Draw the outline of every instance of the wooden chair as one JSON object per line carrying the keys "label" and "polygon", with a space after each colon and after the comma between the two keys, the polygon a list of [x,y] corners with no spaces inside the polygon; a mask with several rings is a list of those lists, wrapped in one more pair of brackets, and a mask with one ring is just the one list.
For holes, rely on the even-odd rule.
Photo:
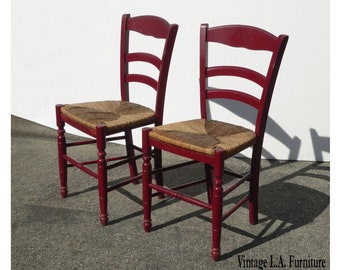
{"label": "wooden chair", "polygon": [[[162,124],[164,103],[169,67],[178,28],[176,24],[170,24],[165,20],[156,16],[140,16],[132,17],[128,14],[122,15],[121,33],[120,60],[121,100],[100,101],[61,105],[56,105],[56,115],[58,130],[58,150],[60,181],[60,193],[63,198],[68,196],[67,182],[67,167],[74,167],[78,168],[97,179],[98,184],[100,207],[100,221],[102,225],[106,225],[108,221],[107,206],[107,193],[129,183],[137,183],[141,177],[137,170],[136,161],[141,155],[135,155],[134,150],[142,150],[133,145],[132,132],[130,130],[151,124],[158,126]],[[129,98],[130,83],[136,83],[140,86],[145,85],[155,90],[155,109],[131,102]],[[131,53],[129,42],[132,31],[136,38],[144,36],[154,42],[164,42],[163,49],[160,55],[138,50],[134,49]],[[67,148],[95,143],[98,151],[96,160],[84,161],[78,161],[67,154]],[[130,178],[108,188],[108,170],[124,164],[129,164]],[[106,157],[106,141],[122,140],[126,141],[126,156]],[[89,140],[66,143],[64,127],[66,123],[94,138]],[[132,62],[143,62],[156,68],[159,75],[137,74],[131,73],[129,67]],[[161,153],[156,151],[155,156],[155,166],[159,167],[161,163]],[[90,164],[97,164],[97,170],[91,169]],[[145,72],[151,70],[144,67]]]}
{"label": "wooden chair", "polygon": [[[244,203],[249,202],[249,219],[251,224],[256,224],[258,220],[258,192],[261,154],[268,112],[275,83],[288,38],[286,35],[275,36],[261,29],[250,26],[238,25],[228,25],[209,28],[208,24],[202,24],[200,30],[200,103],[201,119],[184,121],[151,128],[144,128],[142,132],[143,140],[143,193],[144,215],[144,228],[147,233],[151,230],[151,211],[152,197],[159,194],[164,194],[212,211],[212,259],[218,260],[220,255],[221,222],[228,217]],[[213,43],[223,47],[247,48],[246,53],[254,51],[269,51],[270,57],[268,68],[264,74],[249,68],[238,66],[224,65],[208,66],[208,50]],[[208,100],[229,99],[249,105],[257,110],[254,130],[222,121],[214,120],[208,117]],[[166,170],[175,169],[195,162],[205,163],[205,179],[196,181],[169,188],[152,181],[152,173],[159,173]],[[239,90],[233,90],[226,88],[218,88],[209,86],[208,80],[216,76],[234,76],[252,81],[261,87],[261,93],[259,98]],[[250,171],[244,176],[224,168],[224,161],[247,148],[252,148],[251,165]],[[163,150],[189,159],[190,161],[168,167],[151,169],[150,161],[152,148]],[[223,211],[223,198],[245,182],[249,182],[249,193],[224,214]],[[207,201],[179,192],[180,188],[186,188],[201,183],[206,183],[208,197]],[[222,178],[224,172],[238,178],[237,182],[224,188]]]}

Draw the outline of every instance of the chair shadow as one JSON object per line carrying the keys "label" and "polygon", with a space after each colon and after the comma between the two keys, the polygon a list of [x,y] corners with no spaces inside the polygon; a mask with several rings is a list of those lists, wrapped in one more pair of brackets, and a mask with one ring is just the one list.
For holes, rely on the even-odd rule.
{"label": "chair shadow", "polygon": [[[270,135],[280,142],[288,148],[289,152],[287,160],[298,160],[299,151],[301,146],[301,139],[296,136],[291,137],[275,120],[268,115],[266,129],[266,134]],[[255,126],[257,112],[255,109],[240,102],[235,101],[223,100],[215,100],[212,102],[220,106],[221,106],[242,119],[248,121],[251,125]],[[263,148],[262,153],[263,157],[269,160],[278,160],[268,149]],[[209,116],[211,116],[211,111],[209,108]]]}
{"label": "chair shadow", "polygon": [[[222,223],[222,227],[227,230],[247,237],[250,239],[248,243],[221,255],[221,260],[225,260],[238,254],[281,236],[293,230],[297,229],[310,223],[316,218],[328,207],[330,199],[329,196],[317,190],[290,181],[305,177],[313,178],[318,181],[329,181],[329,176],[324,175],[324,172],[329,172],[329,166],[322,166],[322,163],[315,162],[291,174],[285,176],[269,184],[260,187],[259,206],[259,213],[262,218],[258,221],[265,224],[264,228],[258,233],[249,232],[234,226],[228,225],[228,219]],[[180,216],[161,224],[152,227],[152,231],[156,231],[181,222],[194,217],[198,218],[211,223],[211,218],[204,215],[209,211],[205,209],[199,209],[199,210]],[[224,201],[225,206],[235,203],[247,194],[242,194]],[[153,210],[164,207],[176,202],[176,200],[171,200],[153,205]],[[196,187],[191,193],[191,195],[197,195],[205,191],[205,186],[201,187]],[[196,174],[195,170],[188,170],[188,174],[192,173]],[[280,165],[285,165],[288,163],[283,161]],[[319,173],[314,172],[319,169]]]}
{"label": "chair shadow", "polygon": [[[322,171],[329,171],[329,167],[319,166],[319,163],[314,163],[296,172],[286,176],[270,184],[266,185],[260,187],[259,208],[259,213],[266,217],[258,222],[268,222],[263,230],[256,235],[252,235],[235,227],[224,225],[230,231],[238,232],[243,235],[250,237],[249,243],[232,251],[222,255],[221,258],[226,259],[267,242],[308,224],[314,221],[329,205],[330,201],[330,197],[324,193],[306,186],[290,182],[288,180],[297,179],[303,177],[309,177],[317,179],[317,181],[329,181],[329,177],[322,174]],[[315,174],[315,170],[320,170],[321,174]],[[233,199],[235,202],[242,197]]]}
{"label": "chair shadow", "polygon": [[323,160],[323,152],[325,152],[329,153],[330,151],[330,138],[328,137],[319,136],[318,132],[314,129],[310,129],[311,136],[315,158],[317,160]]}
{"label": "chair shadow", "polygon": [[[91,192],[98,189],[98,186],[96,185],[77,191],[68,193],[68,197],[74,197],[83,194]],[[141,199],[137,198],[138,197],[133,198],[131,193],[130,196],[129,196],[123,188],[117,188],[117,190],[129,197],[130,197],[131,200],[136,202],[142,204],[142,203]],[[119,183],[123,181],[128,179],[128,177],[123,177],[125,178],[122,178],[114,180],[108,182],[108,187]]]}

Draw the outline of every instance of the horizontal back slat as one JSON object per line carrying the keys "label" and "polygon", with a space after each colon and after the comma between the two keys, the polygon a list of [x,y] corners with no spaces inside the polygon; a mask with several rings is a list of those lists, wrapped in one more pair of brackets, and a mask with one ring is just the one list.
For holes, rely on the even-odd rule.
{"label": "horizontal back slat", "polygon": [[147,85],[148,85],[157,91],[157,86],[158,84],[156,80],[146,75],[136,74],[128,74],[126,77],[126,81],[129,82],[136,82],[143,83]]}
{"label": "horizontal back slat", "polygon": [[207,77],[222,76],[235,76],[250,80],[254,82],[263,87],[265,82],[265,76],[264,76],[258,72],[255,71],[247,68],[236,66],[215,66],[207,68]]}
{"label": "horizontal back slat", "polygon": [[152,54],[139,52],[134,52],[136,53],[131,53],[127,54],[126,59],[127,62],[131,62],[138,61],[145,62],[149,63],[153,65],[159,70],[161,65],[161,59],[160,59],[156,56]]}
{"label": "horizontal back slat", "polygon": [[254,50],[267,50],[272,51],[277,48],[277,37],[266,31],[255,27],[250,26],[228,25],[214,27],[207,29],[207,42],[216,42],[235,47],[241,47]]}
{"label": "horizontal back slat", "polygon": [[210,99],[218,99],[222,98],[225,99],[231,99],[243,102],[257,109],[258,109],[261,101],[255,97],[249,94],[235,90],[223,89],[212,89],[214,90],[209,90],[207,93],[207,98]]}
{"label": "horizontal back slat", "polygon": [[148,16],[139,16],[133,17],[128,20],[127,26],[127,30],[130,30],[138,32],[144,35],[153,36],[157,38],[167,38],[170,30],[171,25],[165,20],[159,17],[153,16]]}

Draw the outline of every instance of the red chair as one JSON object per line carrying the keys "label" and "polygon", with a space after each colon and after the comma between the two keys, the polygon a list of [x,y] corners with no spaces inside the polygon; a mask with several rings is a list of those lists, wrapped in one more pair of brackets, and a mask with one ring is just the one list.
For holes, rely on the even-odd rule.
{"label": "red chair", "polygon": [[[144,215],[144,230],[148,233],[151,229],[151,200],[154,195],[164,194],[212,211],[212,249],[211,253],[214,260],[218,260],[220,256],[220,242],[222,221],[228,217],[245,202],[249,202],[249,219],[251,224],[256,224],[258,220],[258,192],[261,154],[268,112],[275,83],[288,38],[286,35],[275,36],[261,29],[249,26],[237,25],[218,26],[209,28],[207,24],[202,24],[200,30],[200,99],[201,119],[190,120],[151,128],[144,128],[142,133],[143,137],[143,193]],[[268,51],[271,56],[268,67],[264,75],[254,70],[245,67],[225,65],[208,66],[208,51],[213,42],[231,47],[244,48],[254,51]],[[225,122],[214,120],[208,118],[208,100],[229,99],[249,105],[257,110],[256,122],[254,130]],[[205,179],[183,184],[179,186],[170,188],[152,181],[152,173],[160,173],[165,170],[175,169],[195,162],[205,163]],[[211,87],[208,80],[216,76],[234,76],[249,80],[259,85],[262,93],[259,98],[239,90]],[[244,176],[225,169],[224,161],[247,148],[252,148],[252,153],[250,171]],[[189,162],[161,168],[151,169],[150,161],[151,157],[151,148],[162,150],[190,159]],[[223,213],[223,198],[246,181],[250,186],[248,194],[225,213]],[[206,183],[208,198],[206,202],[178,191],[182,188],[186,188],[201,183]],[[237,183],[224,188],[222,178],[224,172],[238,178]],[[222,54],[219,59],[224,59]]]}
{"label": "red chair", "polygon": [[[100,221],[102,225],[106,225],[108,221],[107,208],[107,193],[117,188],[130,183],[137,183],[141,177],[137,170],[136,159],[143,155],[135,155],[134,150],[139,148],[133,145],[132,132],[130,130],[152,124],[157,126],[162,124],[164,103],[169,67],[178,28],[176,24],[170,24],[162,18],[154,16],[143,16],[131,17],[127,14],[122,16],[120,58],[121,100],[100,101],[61,105],[56,105],[56,115],[58,130],[58,150],[60,181],[60,193],[63,198],[68,196],[67,182],[67,167],[76,167],[97,179],[98,184],[100,207]],[[151,109],[145,106],[138,104],[129,101],[129,89],[132,82],[138,85],[143,84],[155,90],[155,109]],[[139,33],[134,38],[143,35],[155,43],[159,41],[164,43],[161,55],[145,52],[135,51],[136,45],[131,53],[129,42],[131,32]],[[67,154],[67,147],[79,146],[93,143],[97,145],[97,159],[88,161],[78,161]],[[130,178],[113,186],[108,187],[108,170],[124,164],[129,164]],[[127,156],[106,157],[106,141],[125,139]],[[66,123],[94,138],[89,140],[66,143],[64,127]],[[155,67],[158,71],[158,75],[136,74],[128,71],[132,62],[142,62]],[[159,167],[161,163],[161,151],[155,151],[155,167]],[[90,168],[89,164],[97,164],[97,172]],[[124,134],[117,137],[117,133]],[[161,185],[162,178],[158,178]]]}

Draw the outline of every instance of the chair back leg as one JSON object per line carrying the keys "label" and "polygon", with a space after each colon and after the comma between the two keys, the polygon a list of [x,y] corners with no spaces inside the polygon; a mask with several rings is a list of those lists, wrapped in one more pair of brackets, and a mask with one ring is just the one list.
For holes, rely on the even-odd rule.
{"label": "chair back leg", "polygon": [[[162,151],[159,149],[154,149],[154,168],[157,169],[162,168]],[[157,185],[163,186],[163,173],[161,172],[159,173],[155,173],[155,177]],[[159,199],[163,199],[165,196],[164,194],[160,193],[158,196]]]}
{"label": "chair back leg", "polygon": [[[134,159],[135,155],[133,143],[132,131],[131,130],[127,130],[126,132],[125,130],[125,138],[126,144],[125,142],[126,147],[126,151],[129,158],[131,158],[131,160],[129,162],[130,177],[132,178],[138,175],[138,172],[136,164],[136,160]],[[134,183],[134,184],[138,184],[139,182],[137,179]]]}
{"label": "chair back leg", "polygon": [[250,189],[249,208],[249,223],[253,225],[257,224],[258,222],[258,199],[259,179],[259,173],[256,173],[250,182]]}
{"label": "chair back leg", "polygon": [[212,203],[212,186],[213,188],[212,177],[211,170],[212,170],[211,166],[209,164],[205,164],[205,175],[207,191],[208,202],[209,204]]}
{"label": "chair back leg", "polygon": [[249,196],[250,194],[249,203],[249,220],[250,224],[254,225],[258,223],[258,203],[259,183],[260,169],[262,148],[258,144],[256,145],[255,145],[253,149],[252,160],[251,169],[252,177],[250,180],[249,185]]}

